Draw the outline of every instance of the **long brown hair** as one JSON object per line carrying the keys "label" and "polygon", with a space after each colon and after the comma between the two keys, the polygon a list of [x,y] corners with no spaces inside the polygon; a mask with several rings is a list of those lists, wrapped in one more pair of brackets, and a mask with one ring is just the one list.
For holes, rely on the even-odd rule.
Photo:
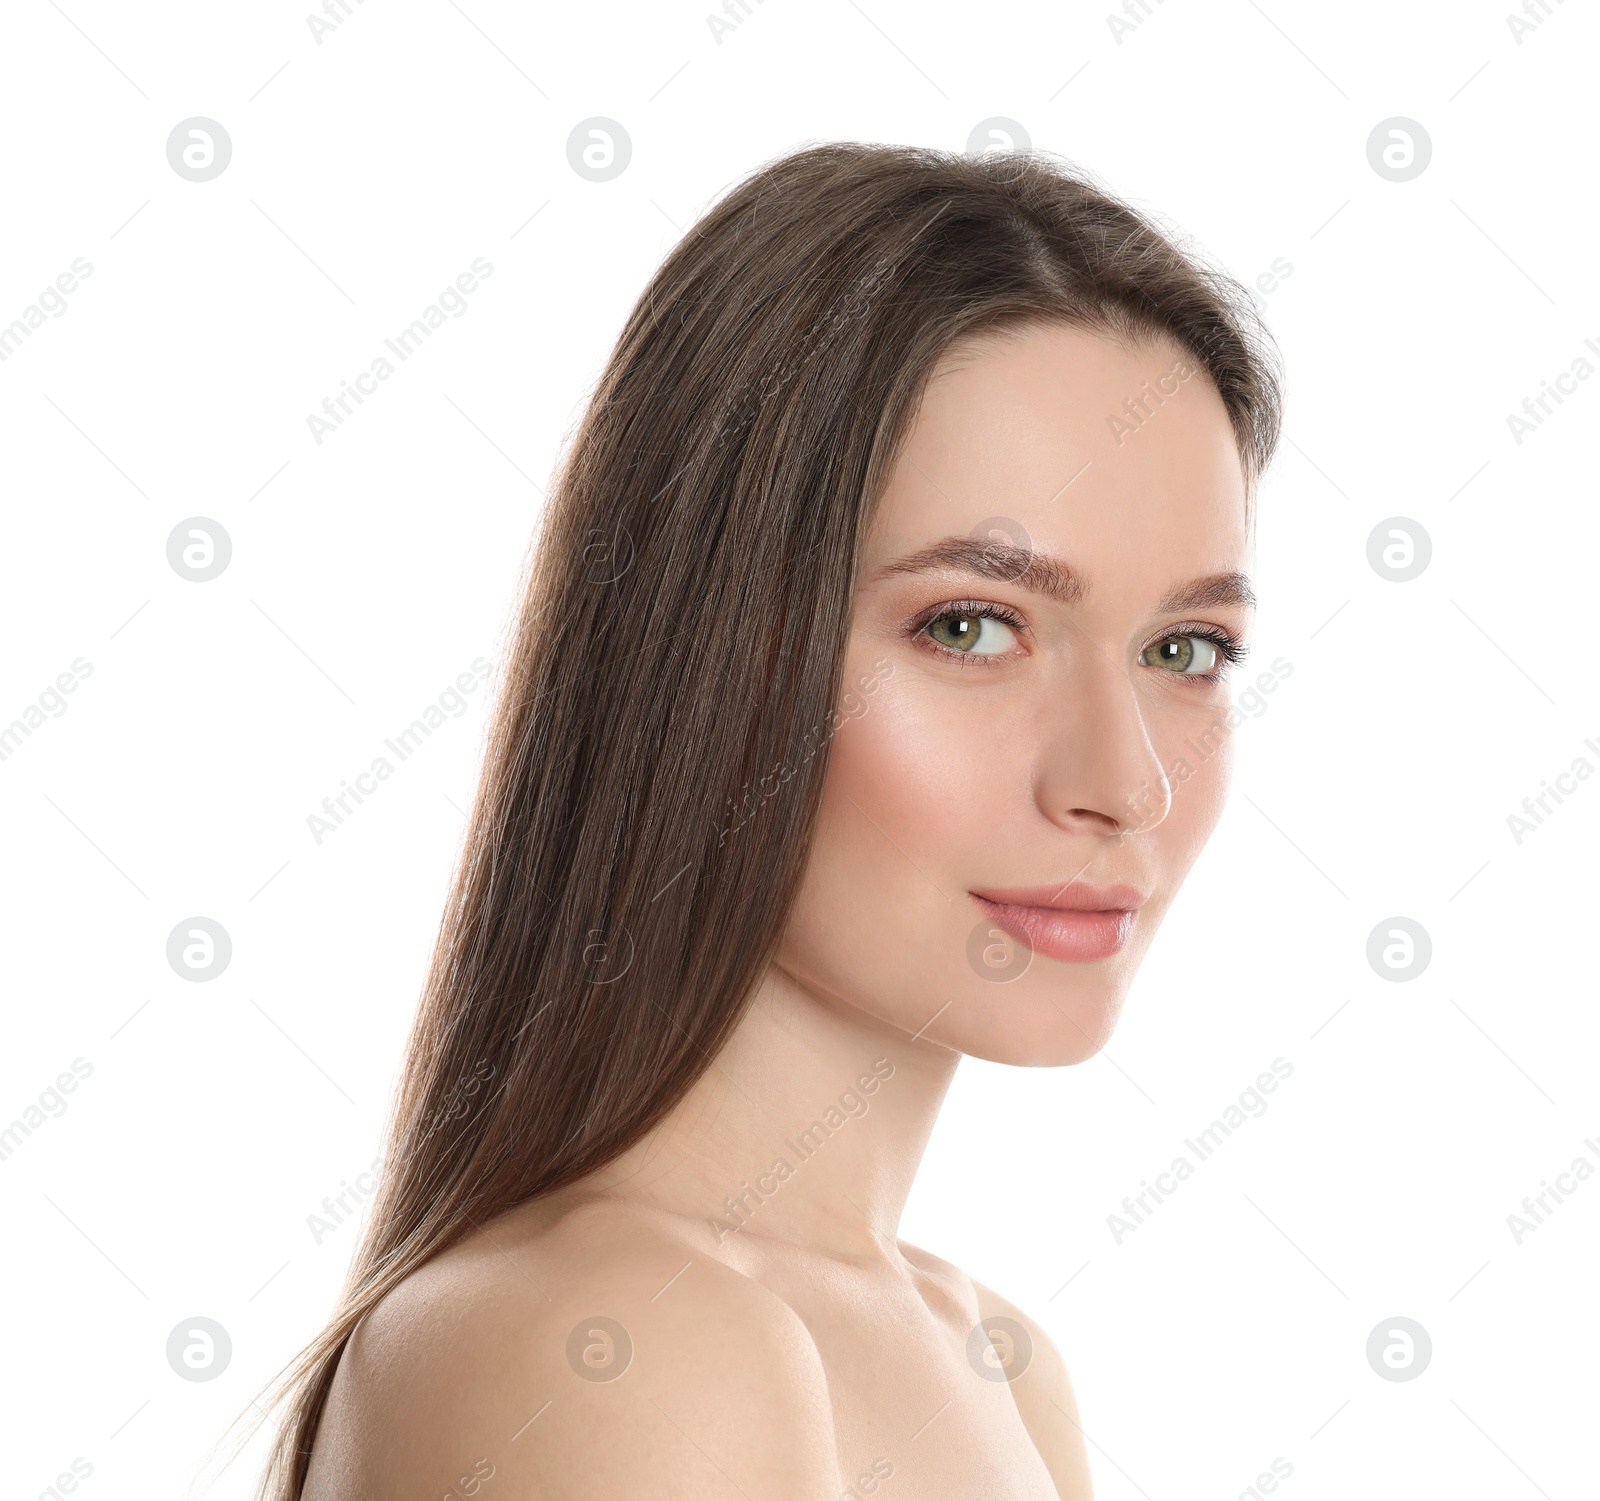
{"label": "long brown hair", "polygon": [[931,149],[838,143],[797,151],[754,173],[719,201],[668,256],[631,312],[564,461],[544,519],[499,691],[483,774],[394,1104],[380,1185],[338,1309],[280,1380],[287,1411],[260,1494],[264,1501],[298,1501],[336,1363],[359,1320],[408,1274],[493,1216],[596,1170],[638,1141],[683,1097],[728,1037],[775,950],[807,857],[838,696],[861,540],[932,365],[957,337],[1034,320],[1059,320],[1125,339],[1164,337],[1196,360],[1223,398],[1252,485],[1274,449],[1280,420],[1276,359],[1242,289],[1080,173],[1036,152],[971,158]]}

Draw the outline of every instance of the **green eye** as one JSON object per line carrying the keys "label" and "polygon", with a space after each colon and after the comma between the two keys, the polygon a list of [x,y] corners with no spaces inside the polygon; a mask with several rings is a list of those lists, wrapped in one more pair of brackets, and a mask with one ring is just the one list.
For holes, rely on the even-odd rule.
{"label": "green eye", "polygon": [[961,654],[977,656],[1000,655],[1016,647],[1017,639],[1009,624],[993,615],[974,611],[958,610],[936,617],[923,628],[938,645]]}
{"label": "green eye", "polygon": [[1146,665],[1185,675],[1208,675],[1216,670],[1224,654],[1216,642],[1206,637],[1194,635],[1177,635],[1164,638],[1148,647],[1141,653],[1140,660]]}

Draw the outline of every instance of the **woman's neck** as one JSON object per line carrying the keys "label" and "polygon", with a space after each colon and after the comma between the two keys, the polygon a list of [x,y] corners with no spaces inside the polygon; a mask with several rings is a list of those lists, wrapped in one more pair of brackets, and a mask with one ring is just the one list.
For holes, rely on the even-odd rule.
{"label": "woman's neck", "polygon": [[868,1259],[893,1255],[903,1207],[960,1055],[951,1050],[904,1034],[831,997],[823,997],[774,965],[727,1043],[686,1096],[648,1137],[576,1186],[659,1208],[701,1223],[718,1246],[734,1235],[771,1238],[808,1250]]}

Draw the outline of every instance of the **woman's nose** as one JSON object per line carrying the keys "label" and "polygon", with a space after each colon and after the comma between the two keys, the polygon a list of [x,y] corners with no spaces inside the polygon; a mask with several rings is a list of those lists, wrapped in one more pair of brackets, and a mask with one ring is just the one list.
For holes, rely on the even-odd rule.
{"label": "woman's nose", "polygon": [[1159,826],[1172,807],[1172,786],[1148,732],[1143,705],[1126,668],[1097,654],[1093,660],[1075,665],[1064,691],[1064,701],[1053,711],[1036,782],[1037,805],[1046,816],[1064,828],[1121,835]]}

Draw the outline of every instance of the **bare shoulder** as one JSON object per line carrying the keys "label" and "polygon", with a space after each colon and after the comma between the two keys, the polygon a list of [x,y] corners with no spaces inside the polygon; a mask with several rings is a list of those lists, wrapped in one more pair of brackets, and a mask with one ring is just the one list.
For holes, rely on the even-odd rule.
{"label": "bare shoulder", "polygon": [[1076,1399],[1064,1359],[1044,1329],[1019,1307],[967,1274],[959,1266],[902,1240],[898,1245],[905,1258],[945,1294],[951,1305],[987,1328],[997,1361],[1015,1369],[1007,1379],[1021,1419],[1048,1469],[1063,1501],[1092,1501],[1091,1480]]}
{"label": "bare shoulder", "polygon": [[979,1319],[989,1330],[997,1355],[1018,1368],[1009,1383],[1017,1408],[1064,1501],[1091,1501],[1092,1489],[1084,1436],[1067,1367],[1057,1347],[1040,1325],[1016,1305],[974,1279],[969,1279],[978,1301]]}
{"label": "bare shoulder", "polygon": [[381,1501],[430,1492],[453,1501],[511,1501],[518,1496],[697,1499],[729,1484],[780,1501],[823,1501],[836,1492],[836,1455],[827,1387],[819,1356],[803,1323],[781,1299],[701,1250],[665,1217],[603,1199],[578,1204],[555,1217],[512,1211],[407,1277],[359,1325],[341,1359],[314,1448],[304,1501]]}

